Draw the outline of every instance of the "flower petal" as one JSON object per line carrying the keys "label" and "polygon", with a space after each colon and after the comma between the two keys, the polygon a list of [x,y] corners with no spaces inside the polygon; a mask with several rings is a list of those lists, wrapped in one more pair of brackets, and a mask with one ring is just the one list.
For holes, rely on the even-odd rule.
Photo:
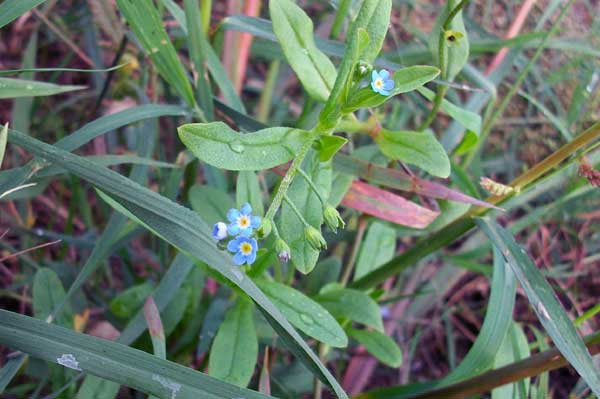
{"label": "flower petal", "polygon": [[233,263],[239,266],[243,265],[246,261],[246,256],[244,256],[241,252],[237,252],[233,257]]}
{"label": "flower petal", "polygon": [[227,213],[227,218],[229,221],[233,223],[237,221],[237,220],[240,216],[240,212],[236,209],[235,208],[231,208]]}
{"label": "flower petal", "polygon": [[256,228],[260,227],[261,223],[261,218],[258,216],[252,216],[251,219],[251,226],[252,228]]}
{"label": "flower petal", "polygon": [[378,72],[374,69],[372,71],[372,81],[375,81],[379,76]]}
{"label": "flower petal", "polygon": [[237,238],[233,240],[228,241],[227,247],[228,251],[233,252],[238,252],[240,243],[239,242],[239,238]]}
{"label": "flower petal", "polygon": [[379,73],[379,77],[385,80],[389,78],[390,74],[388,70],[382,69]]}
{"label": "flower petal", "polygon": [[371,82],[371,84],[372,90],[376,92],[377,94],[379,91],[379,89],[375,86],[375,82]]}
{"label": "flower petal", "polygon": [[378,90],[379,94],[386,96],[389,96],[390,95],[390,91],[386,90],[382,88],[383,89]]}
{"label": "flower petal", "polygon": [[254,253],[255,252],[256,252],[258,248],[257,242],[256,239],[252,238],[249,241],[252,247]]}
{"label": "flower petal", "polygon": [[242,215],[250,215],[252,212],[252,208],[250,204],[248,203],[244,203],[241,208],[240,210]]}
{"label": "flower petal", "polygon": [[383,89],[388,91],[393,89],[395,85],[395,83],[393,80],[389,79],[384,81]]}
{"label": "flower petal", "polygon": [[247,227],[247,228],[240,229],[239,232],[241,238],[247,238],[251,236],[253,232],[253,230],[251,227]]}
{"label": "flower petal", "polygon": [[250,265],[254,263],[257,255],[255,250],[248,255],[246,257],[246,261],[248,265]]}
{"label": "flower petal", "polygon": [[229,225],[228,226],[228,233],[233,236],[234,236],[240,233],[240,228],[238,224],[237,223],[233,223]]}

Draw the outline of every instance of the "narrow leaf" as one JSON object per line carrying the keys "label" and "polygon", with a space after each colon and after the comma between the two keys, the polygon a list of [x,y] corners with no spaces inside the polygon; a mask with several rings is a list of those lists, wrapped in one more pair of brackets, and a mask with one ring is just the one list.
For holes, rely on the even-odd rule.
{"label": "narrow leaf", "polygon": [[370,296],[361,291],[341,287],[328,290],[320,294],[314,298],[319,303],[336,318],[345,318],[372,327],[378,331],[383,332],[383,324],[380,307]]}
{"label": "narrow leaf", "polygon": [[355,280],[359,279],[392,259],[395,253],[396,245],[396,233],[395,229],[379,221],[373,221],[367,230],[365,238],[361,245],[359,254],[356,265],[354,276]]}
{"label": "narrow leaf", "polygon": [[0,6],[0,29],[28,11],[44,2],[46,0],[4,0]]}
{"label": "narrow leaf", "polygon": [[383,363],[391,367],[398,368],[402,363],[402,353],[396,342],[383,333],[377,331],[359,330],[348,328],[348,335],[364,346],[367,350],[370,353]]}
{"label": "narrow leaf", "polygon": [[65,85],[59,85],[50,83],[13,78],[4,78],[0,77],[0,99],[27,97],[48,96],[62,93],[72,91],[85,89],[85,86]]}
{"label": "narrow leaf", "polygon": [[588,384],[591,389],[596,395],[600,397],[600,376],[595,368],[590,354],[565,311],[557,300],[551,287],[539,270],[523,249],[518,245],[510,233],[488,218],[475,219],[477,224],[481,228],[499,251],[503,254],[522,286],[538,318],[560,351]]}
{"label": "narrow leaf", "polygon": [[239,209],[244,203],[248,203],[251,205],[254,215],[263,216],[264,212],[264,207],[258,177],[253,171],[242,171],[238,173],[236,188],[236,202]]}

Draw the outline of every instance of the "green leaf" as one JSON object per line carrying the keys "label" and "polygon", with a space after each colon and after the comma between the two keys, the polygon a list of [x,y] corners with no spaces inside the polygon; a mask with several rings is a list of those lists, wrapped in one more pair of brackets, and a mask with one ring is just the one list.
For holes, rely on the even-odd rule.
{"label": "green leaf", "polygon": [[200,12],[199,1],[195,0],[184,0],[185,16],[189,32],[187,33],[189,46],[189,53],[193,63],[196,74],[196,88],[201,108],[208,120],[214,120],[214,110],[212,98],[213,96],[210,84],[210,80],[206,78],[205,68],[206,56],[209,45],[204,34]]}
{"label": "green leaf", "polygon": [[179,137],[188,149],[202,161],[219,168],[229,170],[257,170],[268,169],[287,162],[292,159],[305,142],[312,139],[309,132],[298,129],[282,127],[268,128],[249,134],[240,134],[222,122],[214,122],[205,124],[201,123],[181,125],[178,129]]}
{"label": "green leaf", "polygon": [[450,161],[443,147],[437,140],[433,134],[428,132],[396,131],[390,131],[385,129],[381,129],[374,139],[379,146],[383,154],[391,159],[398,160],[414,165],[437,177],[447,178],[450,175],[451,169]]}
{"label": "green leaf", "polygon": [[402,353],[396,342],[386,335],[378,331],[358,330],[349,327],[347,330],[349,336],[364,346],[369,353],[370,353],[383,363],[391,367],[398,368],[402,363]]}
{"label": "green leaf", "polygon": [[169,84],[173,86],[178,93],[186,102],[190,106],[194,106],[195,102],[192,88],[190,84],[185,70],[164,28],[164,25],[160,15],[152,0],[137,0],[134,2],[130,0],[117,0],[118,7],[127,21],[143,48],[151,59],[156,67],[158,72]]}
{"label": "green leaf", "polygon": [[[527,338],[521,327],[517,323],[513,322],[504,338],[496,356],[493,367],[495,369],[530,357],[530,352]],[[529,398],[530,379],[528,378],[515,383],[504,385],[493,390],[491,394],[492,399],[525,399]]]}
{"label": "green leaf", "polygon": [[384,223],[379,221],[373,221],[367,231],[366,236],[360,248],[360,252],[357,261],[353,280],[357,280],[371,272],[392,259],[395,253],[396,245],[396,233],[395,229]]}
{"label": "green leaf", "polygon": [[394,89],[391,91],[389,96],[382,95],[372,90],[370,84],[354,93],[350,98],[348,103],[344,105],[343,112],[353,112],[360,108],[370,108],[378,106],[382,104],[394,96],[404,93],[412,91],[420,87],[436,78],[440,72],[438,68],[431,66],[422,66],[418,65],[400,69],[393,73],[392,77],[395,83]]}
{"label": "green leaf", "polygon": [[228,310],[215,338],[211,349],[209,361],[209,375],[230,383],[243,387],[247,386],[252,377],[258,354],[258,343],[253,318],[253,305],[251,301],[240,298],[234,306]]}
{"label": "green leaf", "polygon": [[[359,60],[370,63],[380,51],[388,28],[391,11],[391,0],[363,0],[356,19],[348,30],[350,33],[334,85],[326,104],[319,117],[319,121],[326,127],[331,128],[335,126],[340,114],[340,104],[346,102],[347,91],[356,64]],[[364,44],[368,38],[368,45]]]}
{"label": "green leaf", "polygon": [[306,334],[324,343],[333,347],[346,347],[348,342],[346,335],[340,325],[326,309],[299,291],[291,287],[274,282],[260,280],[255,282],[275,304],[291,323]]}
{"label": "green leaf", "polygon": [[250,204],[255,215],[262,216],[264,215],[264,207],[258,177],[253,171],[242,171],[238,173],[236,188],[236,199],[237,207],[240,208],[246,202]]}
{"label": "green leaf", "polygon": [[228,210],[235,207],[235,203],[229,195],[221,190],[210,186],[200,185],[195,185],[191,187],[188,195],[191,207],[210,225],[218,222],[227,220],[226,215]]}
{"label": "green leaf", "polygon": [[301,362],[325,383],[330,385],[339,398],[348,398],[339,384],[306,343],[277,309],[251,281],[239,272],[239,268],[234,266],[229,256],[216,248],[210,232],[211,228],[195,212],[174,203],[167,198],[137,184],[113,171],[92,165],[77,156],[13,130],[9,130],[9,141],[26,149],[35,155],[65,167],[72,173],[93,184],[118,199],[122,209],[127,209],[127,216],[133,216],[134,220],[144,220],[146,227],[185,253],[204,262],[241,289],[254,300],[271,325]]}
{"label": "green leaf", "polygon": [[83,334],[32,318],[0,309],[0,343],[15,350],[20,350],[37,358],[52,362],[128,386],[142,392],[162,398],[194,399],[198,398],[217,399],[228,398],[232,399],[242,397],[252,399],[268,398],[257,392],[242,388],[223,382],[187,367],[162,359],[148,353],[106,340]]}
{"label": "green leaf", "polygon": [[339,287],[330,289],[313,298],[329,311],[335,318],[347,318],[353,321],[372,327],[378,331],[383,332],[383,322],[379,305],[368,295],[361,291]]}
{"label": "green leaf", "polygon": [[537,267],[522,248],[516,242],[510,233],[488,218],[475,219],[477,224],[481,228],[499,251],[503,254],[519,281],[540,321],[552,339],[556,346],[569,362],[578,372],[587,383],[595,395],[600,396],[600,377],[596,371],[590,354],[565,311],[557,300],[551,287]]}
{"label": "green leaf", "polygon": [[48,96],[72,91],[85,89],[85,86],[65,85],[60,85],[44,82],[12,78],[0,78],[0,99],[27,97]]}
{"label": "green leaf", "polygon": [[[41,268],[35,273],[33,284],[33,311],[36,318],[43,320],[47,320],[54,310],[58,303],[64,300],[65,296],[65,291],[60,280],[54,271],[48,268]],[[73,327],[73,315],[70,306],[65,306],[62,313],[56,317],[56,324],[66,327]]]}
{"label": "green leaf", "polygon": [[2,394],[8,385],[16,375],[21,368],[25,363],[28,358],[28,356],[24,354],[20,354],[20,355],[7,359],[3,366],[0,370],[0,394]]}
{"label": "green leaf", "polygon": [[351,28],[352,30],[365,29],[368,34],[369,40],[369,45],[362,49],[359,59],[365,62],[370,63],[374,61],[381,49],[389,26],[392,4],[392,0],[364,0],[362,4],[356,19]]}
{"label": "green leaf", "polygon": [[151,282],[147,281],[147,282],[133,286],[125,290],[120,293],[110,301],[109,308],[113,314],[121,318],[128,318],[141,308],[146,298],[151,294],[153,287]]}
{"label": "green leaf", "polygon": [[0,168],[1,168],[4,157],[7,144],[8,136],[8,123],[6,123],[0,131]]}
{"label": "green leaf", "polygon": [[33,8],[43,3],[46,0],[4,0],[0,6],[0,29]]}
{"label": "green leaf", "polygon": [[312,21],[301,8],[289,0],[269,0],[269,7],[270,16],[273,24],[273,30],[282,48],[286,58],[309,95],[315,99],[323,102],[327,100],[336,78],[336,70],[330,59],[317,48],[314,41]]}
{"label": "green leaf", "polygon": [[330,135],[325,135],[320,137],[318,141],[318,145],[319,159],[322,162],[327,162],[349,141],[345,138],[340,136]]}
{"label": "green leaf", "polygon": [[491,292],[484,322],[475,342],[461,363],[448,375],[442,380],[440,385],[447,385],[465,379],[488,369],[492,368],[497,354],[511,324],[516,292],[516,278],[500,254],[494,250],[494,267],[491,285]]}
{"label": "green leaf", "polygon": [[[443,51],[445,60],[446,72],[442,72],[442,78],[452,81],[462,69],[468,60],[469,52],[469,42],[463,21],[462,10],[457,13],[448,26],[448,29],[459,33],[462,37],[457,40],[455,44],[449,45],[445,42],[443,44],[444,48]],[[429,36],[429,47],[435,62],[439,65],[439,39],[444,22],[449,14],[458,4],[459,0],[449,0],[441,14],[437,18],[434,26]]]}
{"label": "green leaf", "polygon": [[[282,237],[291,248],[291,262],[300,272],[305,274],[310,273],[315,266],[319,256],[319,251],[313,248],[308,242],[306,238],[303,225],[287,202],[283,202],[281,209],[279,228]],[[319,230],[323,221],[323,206],[317,195],[313,192],[305,179],[298,177],[293,182],[288,190],[287,195],[304,217],[309,224]],[[329,197],[331,186],[331,162],[320,163],[316,152],[310,151],[304,162],[303,169],[313,182],[325,199]]]}
{"label": "green leaf", "polygon": [[[475,113],[462,108],[444,99],[442,102],[441,109],[447,114],[466,128],[478,137],[481,130],[481,116]],[[416,90],[421,94],[430,101],[433,101],[435,96],[434,92],[425,87],[421,87]]]}

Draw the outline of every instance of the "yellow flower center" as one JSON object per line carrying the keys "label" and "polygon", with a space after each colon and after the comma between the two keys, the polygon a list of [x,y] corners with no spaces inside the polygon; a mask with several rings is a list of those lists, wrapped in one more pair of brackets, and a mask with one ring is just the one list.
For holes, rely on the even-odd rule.
{"label": "yellow flower center", "polygon": [[250,226],[250,219],[246,216],[242,216],[238,219],[238,223],[239,227],[244,228]]}
{"label": "yellow flower center", "polygon": [[252,251],[252,245],[249,243],[245,242],[240,245],[240,250],[242,254],[247,255],[251,253]]}
{"label": "yellow flower center", "polygon": [[377,79],[376,79],[374,83],[377,88],[382,88],[383,86],[383,82],[381,78]]}

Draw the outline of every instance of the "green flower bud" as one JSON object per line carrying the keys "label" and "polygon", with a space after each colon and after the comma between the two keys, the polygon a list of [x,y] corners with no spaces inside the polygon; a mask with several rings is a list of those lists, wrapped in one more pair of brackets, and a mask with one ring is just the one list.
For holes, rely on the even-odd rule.
{"label": "green flower bud", "polygon": [[305,234],[306,238],[311,246],[315,249],[320,251],[327,248],[327,244],[320,231],[310,225],[305,227]]}
{"label": "green flower bud", "polygon": [[338,227],[345,228],[345,223],[341,217],[338,211],[332,206],[328,204],[325,208],[324,213],[324,218],[326,223],[333,232],[337,233]]}
{"label": "green flower bud", "polygon": [[272,222],[268,219],[264,218],[266,219],[263,219],[261,225],[257,230],[257,234],[258,238],[263,239],[267,237],[268,237],[272,230]]}
{"label": "green flower bud", "polygon": [[279,238],[275,243],[275,249],[277,253],[278,257],[281,262],[286,263],[290,260],[291,256],[291,252],[290,248],[287,244],[283,239]]}
{"label": "green flower bud", "polygon": [[362,79],[370,74],[373,68],[371,64],[363,61],[359,61],[356,65],[354,72],[354,80],[357,81],[361,81]]}

